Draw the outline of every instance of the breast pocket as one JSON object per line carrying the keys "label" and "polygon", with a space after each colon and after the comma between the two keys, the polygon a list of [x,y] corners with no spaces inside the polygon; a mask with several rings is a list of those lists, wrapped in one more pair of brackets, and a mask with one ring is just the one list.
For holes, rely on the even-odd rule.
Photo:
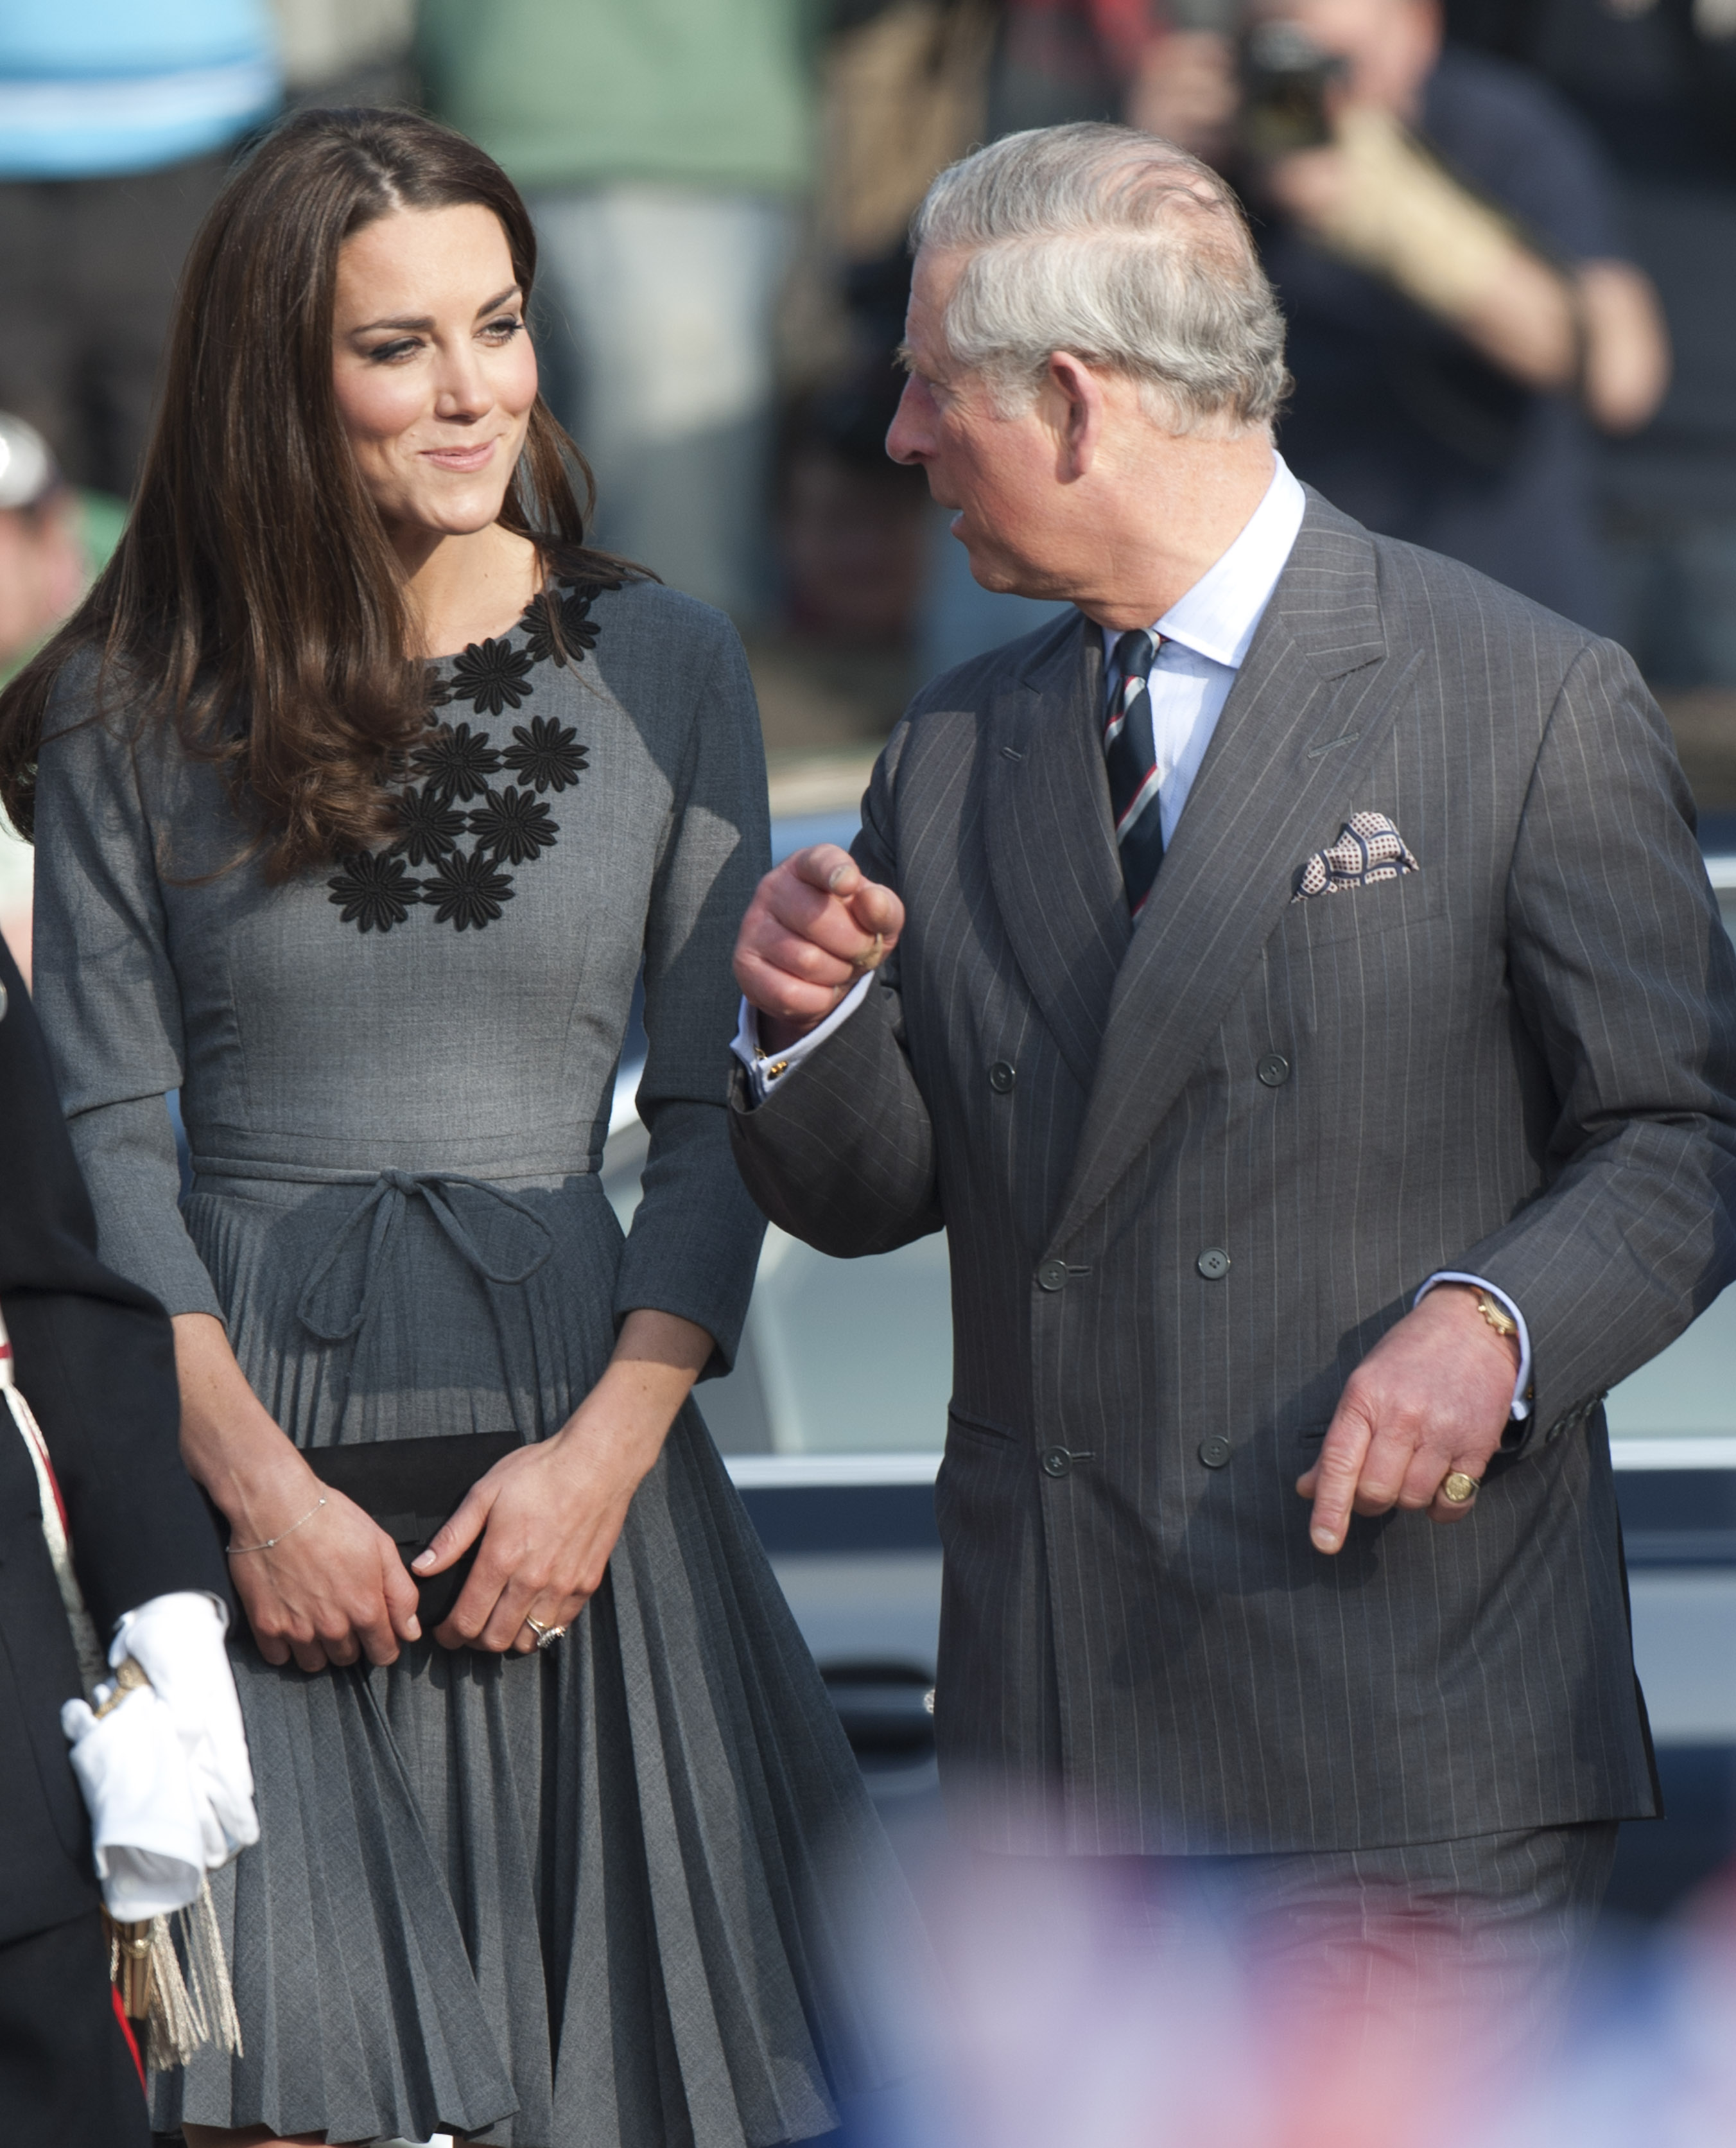
{"label": "breast pocket", "polygon": [[1348,940],[1371,941],[1421,924],[1443,913],[1448,881],[1444,875],[1424,866],[1416,871],[1332,893],[1324,892],[1291,902],[1285,916],[1286,938],[1293,950],[1303,951]]}

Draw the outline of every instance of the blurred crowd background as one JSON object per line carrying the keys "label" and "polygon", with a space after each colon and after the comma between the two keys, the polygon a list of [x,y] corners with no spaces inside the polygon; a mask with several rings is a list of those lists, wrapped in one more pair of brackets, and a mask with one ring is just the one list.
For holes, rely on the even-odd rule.
{"label": "blurred crowd background", "polygon": [[[892,465],[881,445],[898,393],[907,218],[935,171],[971,145],[1031,124],[1126,118],[1184,142],[1232,177],[1247,205],[1290,320],[1295,389],[1280,444],[1298,474],[1369,524],[1461,557],[1631,648],[1665,705],[1703,809],[1736,808],[1736,0],[65,0],[0,14],[0,675],[37,644],[107,555],[140,461],[179,260],[233,159],[278,110],[296,103],[419,103],[481,141],[528,194],[543,248],[535,324],[548,394],[597,474],[599,538],[732,614],[746,637],[761,698],[777,809],[800,814],[853,802],[869,756],[924,678],[1042,620],[1049,606],[979,590],[920,472]],[[28,955],[28,855],[0,852],[0,925]]]}

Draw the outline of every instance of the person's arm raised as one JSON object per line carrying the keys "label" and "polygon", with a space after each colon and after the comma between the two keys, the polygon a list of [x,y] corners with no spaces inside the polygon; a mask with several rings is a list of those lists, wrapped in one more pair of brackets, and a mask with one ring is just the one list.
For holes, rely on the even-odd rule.
{"label": "person's arm raised", "polygon": [[1455,329],[1499,369],[1534,389],[1565,389],[1573,385],[1579,362],[1579,331],[1573,284],[1523,242],[1513,223],[1496,208],[1468,192],[1386,109],[1347,103],[1336,113],[1332,144],[1285,155],[1262,168],[1262,187],[1277,205],[1323,248],[1382,280]]}
{"label": "person's arm raised", "polygon": [[883,753],[868,790],[855,857],[830,844],[795,854],[761,881],[738,936],[734,973],[749,1005],[758,1011],[760,1046],[775,1055],[814,1033],[871,973],[874,981],[827,1037],[755,1103],[750,1076],[730,1121],[736,1162],[753,1198],[773,1222],[818,1250],[846,1258],[886,1252],[941,1227],[931,1124],[909,1059],[901,941],[906,922],[902,901],[890,883],[897,872],[891,787],[907,725]]}
{"label": "person's arm raised", "polygon": [[829,1016],[865,972],[876,968],[896,946],[904,925],[904,905],[891,889],[867,879],[848,852],[834,844],[822,844],[795,853],[762,879],[741,925],[734,959],[735,976],[745,999],[759,1011],[760,1041],[769,1051],[783,1049],[812,1031]]}

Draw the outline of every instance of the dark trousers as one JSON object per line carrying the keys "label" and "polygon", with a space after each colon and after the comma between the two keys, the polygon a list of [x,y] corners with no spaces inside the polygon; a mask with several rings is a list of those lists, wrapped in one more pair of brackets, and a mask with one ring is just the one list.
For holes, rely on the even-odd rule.
{"label": "dark trousers", "polygon": [[1619,1824],[1605,1821],[1367,1849],[1205,1859],[1141,1859],[1143,1896],[1158,1905],[1186,1896],[1188,1879],[1227,1911],[1267,1975],[1372,2006],[1388,1995],[1425,1987],[1449,2007],[1459,1998],[1504,2017],[1522,2037],[1562,2005],[1578,1972],[1614,1863]]}
{"label": "dark trousers", "polygon": [[1614,1862],[1618,1824],[1598,1822],[1364,1849],[1222,1856],[1026,1858],[991,1854],[982,1860],[990,1895],[1027,1907],[1033,1930],[1060,1911],[1062,1926],[1093,1931],[1098,1949],[1125,1956],[1129,1975],[1185,1976],[1203,1947],[1221,1949],[1253,2018],[1320,2017],[1392,2053],[1422,2053],[1474,2027],[1480,2065],[1528,2064],[1546,2053],[1577,1980]]}
{"label": "dark trousers", "polygon": [[87,1915],[0,1945],[0,2135],[9,2148],[149,2148],[150,2135],[142,2084],[113,2009],[108,1968],[108,1949],[99,1916],[94,1910]]}
{"label": "dark trousers", "polygon": [[24,419],[44,434],[68,477],[75,484],[126,498],[132,491],[147,439],[179,271],[193,234],[227,176],[228,157],[213,154],[153,171],[96,178],[0,182],[0,409]]}

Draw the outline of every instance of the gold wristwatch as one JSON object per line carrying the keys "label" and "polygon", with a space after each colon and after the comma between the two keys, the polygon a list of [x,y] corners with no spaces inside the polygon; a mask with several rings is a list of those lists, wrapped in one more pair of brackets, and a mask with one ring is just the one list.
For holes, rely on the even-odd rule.
{"label": "gold wristwatch", "polygon": [[1487,1289],[1477,1287],[1473,1293],[1477,1308],[1486,1322],[1503,1338],[1517,1340],[1519,1333],[1518,1322]]}

